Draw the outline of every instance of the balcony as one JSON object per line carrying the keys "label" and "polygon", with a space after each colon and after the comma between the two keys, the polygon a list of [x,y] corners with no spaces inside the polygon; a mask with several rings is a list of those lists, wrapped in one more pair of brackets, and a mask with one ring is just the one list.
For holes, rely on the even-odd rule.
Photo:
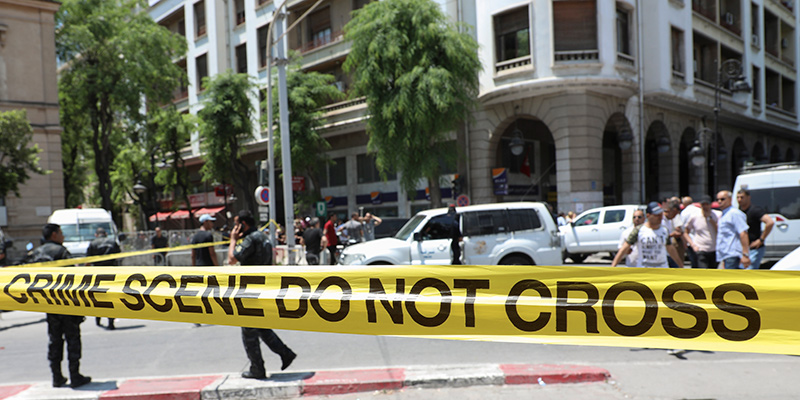
{"label": "balcony", "polygon": [[302,54],[304,54],[324,46],[344,40],[343,39],[343,32],[339,31],[340,32],[326,32],[322,34],[318,34],[314,39],[306,43],[297,50]]}
{"label": "balcony", "polygon": [[495,68],[495,72],[498,73],[509,70],[529,65],[532,65],[532,61],[531,56],[524,56],[496,63]]}
{"label": "balcony", "polygon": [[590,62],[599,60],[599,50],[584,50],[580,51],[559,51],[555,52],[554,56],[555,62]]}

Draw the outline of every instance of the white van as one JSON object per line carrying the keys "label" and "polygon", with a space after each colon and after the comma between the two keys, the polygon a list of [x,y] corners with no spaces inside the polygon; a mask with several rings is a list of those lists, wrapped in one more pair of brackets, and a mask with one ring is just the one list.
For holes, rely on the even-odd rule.
{"label": "white van", "polygon": [[733,207],[739,208],[736,198],[736,193],[741,189],[749,190],[752,204],[763,208],[775,222],[774,226],[765,243],[766,247],[765,259],[778,260],[800,246],[800,165],[794,164],[774,164],[755,166],[747,166],[736,179],[733,190]]}
{"label": "white van", "polygon": [[[544,203],[521,202],[517,203],[502,203],[470,206],[457,208],[458,216],[463,240],[462,262],[471,265],[561,265],[561,240],[554,220]],[[346,247],[340,257],[340,264],[352,264],[373,265],[381,264],[398,265],[446,265],[451,263],[450,246],[451,242],[450,231],[453,222],[445,207],[420,212],[408,221],[394,237],[375,240]]]}
{"label": "white van", "polygon": [[84,257],[91,241],[95,239],[96,228],[103,227],[109,237],[117,237],[117,228],[109,211],[99,208],[88,208],[86,209],[68,209],[56,210],[48,219],[48,223],[59,224],[64,235],[64,242],[63,244],[74,257]]}

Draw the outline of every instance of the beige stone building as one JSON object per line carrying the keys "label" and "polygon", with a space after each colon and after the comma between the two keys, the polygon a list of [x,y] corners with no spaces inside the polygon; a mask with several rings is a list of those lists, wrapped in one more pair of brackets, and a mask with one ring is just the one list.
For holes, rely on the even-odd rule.
{"label": "beige stone building", "polygon": [[5,198],[0,198],[0,227],[15,240],[15,248],[23,248],[27,241],[36,241],[41,235],[41,228],[53,210],[64,207],[64,195],[62,171],[61,138],[62,129],[59,124],[59,115],[55,44],[55,16],[60,4],[51,0],[0,0],[0,111],[26,109],[34,134],[33,140],[43,151],[39,154],[41,168],[52,171],[49,175],[34,175],[20,188],[20,198],[10,194]]}

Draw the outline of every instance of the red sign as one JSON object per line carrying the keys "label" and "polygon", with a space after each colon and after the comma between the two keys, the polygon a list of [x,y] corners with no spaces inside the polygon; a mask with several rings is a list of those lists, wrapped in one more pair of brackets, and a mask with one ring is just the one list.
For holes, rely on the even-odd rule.
{"label": "red sign", "polygon": [[293,176],[292,179],[292,190],[295,191],[305,191],[305,177],[299,176]]}
{"label": "red sign", "polygon": [[199,193],[195,194],[190,194],[188,197],[191,205],[193,209],[194,208],[206,205],[206,201],[207,197],[205,193]]}

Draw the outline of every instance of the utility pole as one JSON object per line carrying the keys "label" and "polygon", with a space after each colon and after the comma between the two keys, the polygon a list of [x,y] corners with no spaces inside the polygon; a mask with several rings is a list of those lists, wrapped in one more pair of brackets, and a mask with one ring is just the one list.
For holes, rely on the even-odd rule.
{"label": "utility pole", "polygon": [[286,20],[287,14],[285,8],[277,9],[276,24],[278,35],[276,64],[278,68],[278,80],[279,102],[280,125],[283,174],[285,225],[285,234],[287,247],[288,265],[295,265],[295,243],[293,225],[294,214],[293,209],[292,172],[289,118],[286,68],[288,63],[286,52],[288,37],[282,34],[286,29]]}

